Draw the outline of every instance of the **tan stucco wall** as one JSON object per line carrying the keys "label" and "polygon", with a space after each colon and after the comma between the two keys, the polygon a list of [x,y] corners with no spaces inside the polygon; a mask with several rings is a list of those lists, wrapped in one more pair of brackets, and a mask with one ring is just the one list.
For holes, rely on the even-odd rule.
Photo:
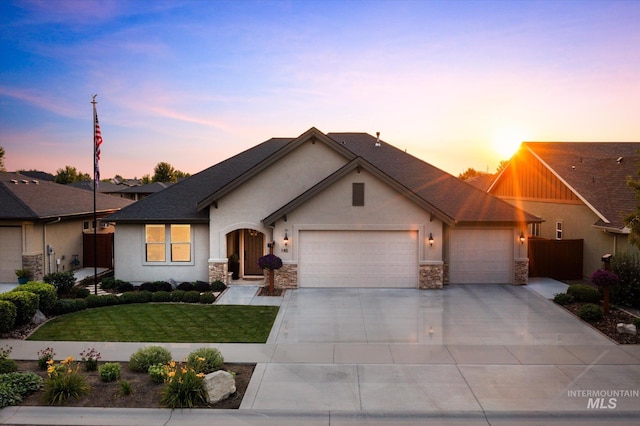
{"label": "tan stucco wall", "polygon": [[208,280],[208,255],[209,241],[208,226],[204,224],[192,225],[192,255],[193,262],[185,263],[149,264],[145,263],[145,241],[144,224],[118,224],[114,242],[115,262],[115,277],[124,281],[135,282],[155,281],[172,279],[178,282],[187,281]]}
{"label": "tan stucco wall", "polygon": [[510,198],[504,200],[518,206],[530,213],[540,217],[546,221],[540,224],[540,237],[554,239],[556,238],[555,229],[557,221],[563,221],[563,239],[584,239],[583,258],[583,277],[588,278],[597,269],[602,267],[601,255],[608,253],[614,254],[618,252],[630,251],[639,252],[628,243],[628,236],[624,235],[607,233],[601,229],[592,226],[599,218],[585,205],[548,203],[532,201],[516,201]]}

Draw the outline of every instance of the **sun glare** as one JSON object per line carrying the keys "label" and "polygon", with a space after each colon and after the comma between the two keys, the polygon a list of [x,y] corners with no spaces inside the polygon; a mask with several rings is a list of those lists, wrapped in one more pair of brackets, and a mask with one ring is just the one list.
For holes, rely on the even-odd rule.
{"label": "sun glare", "polygon": [[515,128],[505,128],[498,131],[493,138],[493,149],[505,160],[510,159],[512,155],[516,152],[521,143],[526,140],[526,136],[522,130]]}

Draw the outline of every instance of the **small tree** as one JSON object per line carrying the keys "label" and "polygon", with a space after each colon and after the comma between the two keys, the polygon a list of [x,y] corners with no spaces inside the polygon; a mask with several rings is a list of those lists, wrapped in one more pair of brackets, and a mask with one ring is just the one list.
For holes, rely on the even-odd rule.
{"label": "small tree", "polygon": [[[637,201],[634,212],[628,214],[624,219],[624,223],[630,230],[629,241],[637,247],[640,248],[640,179],[634,180],[629,177],[627,182],[628,186],[632,188],[635,193],[635,197]],[[640,168],[637,173],[640,177]],[[637,151],[640,153],[640,150]]]}
{"label": "small tree", "polygon": [[283,265],[282,260],[278,257],[271,253],[270,254],[263,256],[258,259],[258,266],[262,269],[269,269],[269,292],[272,293],[274,292],[274,271],[281,268]]}
{"label": "small tree", "polygon": [[598,269],[592,274],[591,279],[592,283],[602,289],[603,293],[603,308],[605,316],[609,313],[609,299],[610,287],[615,286],[618,282],[618,276],[614,273],[610,271],[606,270]]}

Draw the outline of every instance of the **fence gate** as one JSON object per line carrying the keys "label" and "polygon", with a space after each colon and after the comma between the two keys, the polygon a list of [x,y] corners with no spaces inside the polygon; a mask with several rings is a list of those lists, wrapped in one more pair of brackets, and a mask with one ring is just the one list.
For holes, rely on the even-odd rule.
{"label": "fence gate", "polygon": [[94,265],[94,234],[86,233],[83,236],[83,267],[92,267],[96,266],[102,268],[113,269],[114,247],[114,233],[104,234],[96,234],[97,258],[96,257],[97,265]]}
{"label": "fence gate", "polygon": [[583,257],[583,239],[569,240],[555,240],[539,238],[529,238],[528,242],[529,264],[529,276],[534,277],[547,277],[559,280],[582,279]]}

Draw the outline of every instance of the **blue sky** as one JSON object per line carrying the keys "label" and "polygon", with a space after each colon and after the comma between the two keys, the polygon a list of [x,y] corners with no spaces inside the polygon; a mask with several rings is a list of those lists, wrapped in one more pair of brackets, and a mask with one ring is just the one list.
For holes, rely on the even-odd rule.
{"label": "blue sky", "polygon": [[640,1],[203,1],[4,1],[0,1],[0,143],[6,150],[6,169],[41,169],[52,173],[68,164],[90,174],[92,169],[92,124],[91,95],[96,94],[103,138],[101,176],[140,177],[151,172],[157,163],[163,161],[192,174],[272,137],[297,136],[313,126],[324,132],[381,132],[382,139],[455,175],[469,167],[492,171],[521,140],[570,141],[640,141]]}

